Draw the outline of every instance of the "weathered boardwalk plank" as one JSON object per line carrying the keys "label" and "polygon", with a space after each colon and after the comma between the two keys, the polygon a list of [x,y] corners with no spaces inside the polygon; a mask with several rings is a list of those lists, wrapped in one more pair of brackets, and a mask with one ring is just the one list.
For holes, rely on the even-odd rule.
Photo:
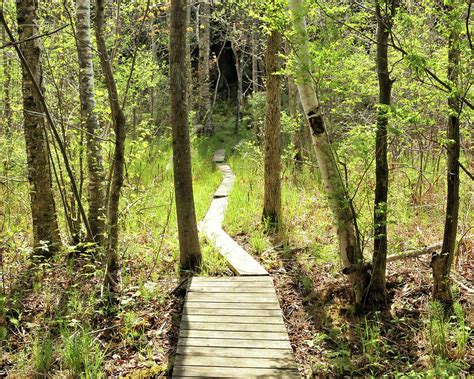
{"label": "weathered boardwalk plank", "polygon": [[[188,287],[180,329],[177,354],[173,374],[173,378],[190,377],[259,377],[298,378],[299,375],[271,277],[256,277],[254,282],[248,277],[204,278],[193,277]],[[264,290],[264,292],[254,292],[257,290]]]}

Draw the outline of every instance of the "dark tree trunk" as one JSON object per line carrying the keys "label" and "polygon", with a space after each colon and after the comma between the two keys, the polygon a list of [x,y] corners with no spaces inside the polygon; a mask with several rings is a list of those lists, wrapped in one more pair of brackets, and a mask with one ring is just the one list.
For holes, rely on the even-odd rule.
{"label": "dark tree trunk", "polygon": [[[40,39],[33,39],[20,45],[21,52],[25,58],[26,66],[22,62],[22,78],[24,129],[26,144],[28,175],[30,186],[30,197],[32,213],[35,254],[50,258],[59,247],[61,243],[59,234],[55,202],[52,187],[52,183],[44,111],[39,94],[32,81],[28,72],[28,66],[41,90],[43,90],[43,75],[41,61],[41,52],[42,48]],[[38,23],[38,0],[16,0],[19,40],[24,40],[39,34]]]}
{"label": "dark tree trunk", "polygon": [[104,75],[109,99],[115,136],[115,143],[114,156],[112,166],[112,182],[110,187],[110,191],[107,214],[108,220],[107,263],[106,269],[105,284],[109,290],[115,291],[118,280],[118,229],[119,207],[120,194],[124,178],[124,166],[125,162],[124,158],[126,131],[125,126],[126,120],[118,97],[118,93],[110,59],[107,50],[104,34],[105,15],[104,0],[96,0],[96,6],[95,29],[97,49],[99,54],[101,67]]}
{"label": "dark tree trunk", "polygon": [[199,27],[199,51],[198,74],[199,97],[198,112],[198,120],[199,124],[203,125],[205,133],[209,135],[213,133],[213,130],[209,114],[211,100],[210,95],[210,81],[209,77],[210,73],[209,61],[210,55],[210,5],[209,0],[202,0],[199,6]]}
{"label": "dark tree trunk", "polygon": [[[448,96],[448,102],[450,113],[448,120],[447,133],[447,138],[449,142],[447,146],[447,192],[446,215],[442,248],[440,254],[433,254],[431,263],[433,274],[433,298],[442,302],[449,308],[452,303],[452,295],[450,285],[450,270],[455,250],[458,220],[459,206],[459,186],[460,182],[459,173],[460,141],[460,129],[459,116],[461,108],[460,99],[458,93]],[[450,32],[448,44],[448,78],[454,89],[459,82],[459,64],[460,60],[459,39],[459,33],[454,29]],[[447,6],[447,11],[449,14],[452,10],[452,6]]]}
{"label": "dark tree trunk", "polygon": [[263,216],[264,220],[269,221],[271,226],[278,226],[281,221],[281,165],[280,146],[281,142],[280,131],[280,114],[281,92],[280,76],[276,74],[280,68],[279,56],[281,43],[281,37],[280,33],[276,31],[272,31],[268,39],[266,58],[266,70],[267,74],[266,95],[265,136],[264,188],[264,199]]}
{"label": "dark tree trunk", "polygon": [[[388,41],[396,5],[394,0],[376,0],[375,8],[377,19],[377,68],[379,88],[379,101],[377,115],[375,163],[376,167],[376,180],[374,210],[374,248],[372,266],[372,276],[370,285],[368,289],[368,302],[375,304],[382,304],[386,302],[386,268],[387,246],[387,213],[388,209],[387,202],[388,195],[389,175],[387,152],[387,142],[388,108],[391,103],[391,96],[392,80],[390,76],[388,64]],[[387,12],[381,11],[382,6]]]}
{"label": "dark tree trunk", "polygon": [[180,265],[182,270],[198,270],[201,258],[196,219],[193,192],[191,158],[189,133],[187,99],[186,40],[186,0],[171,0],[170,32],[170,92],[172,135],[174,178],[174,182],[178,228],[180,252]]}
{"label": "dark tree trunk", "polygon": [[[12,130],[12,120],[11,97],[10,89],[11,77],[11,61],[6,48],[3,51],[3,71],[4,75],[3,84],[3,92],[4,118],[4,122],[3,126],[5,129],[5,134],[8,139],[10,135]],[[8,41],[8,37],[4,28],[2,28],[2,43],[6,44]]]}

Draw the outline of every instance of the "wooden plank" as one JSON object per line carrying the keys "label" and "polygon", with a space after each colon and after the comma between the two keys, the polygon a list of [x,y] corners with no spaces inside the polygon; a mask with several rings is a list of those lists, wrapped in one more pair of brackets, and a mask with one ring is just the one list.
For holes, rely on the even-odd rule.
{"label": "wooden plank", "polygon": [[293,359],[293,355],[291,351],[286,349],[276,349],[254,348],[244,348],[222,347],[215,348],[213,347],[189,346],[178,346],[177,350],[177,354],[194,356],[215,357],[240,357],[245,358],[249,357],[270,358],[274,358]]}
{"label": "wooden plank", "polygon": [[263,340],[241,339],[231,339],[209,338],[185,338],[183,337],[178,339],[178,346],[190,346],[213,347],[228,347],[249,348],[253,348],[284,349],[291,350],[291,346],[289,341],[279,340]]}
{"label": "wooden plank", "polygon": [[257,276],[253,277],[237,276],[214,277],[210,278],[211,277],[199,277],[197,276],[192,278],[192,283],[201,282],[213,282],[211,283],[220,282],[250,282],[252,283],[260,281],[262,282],[271,281],[272,283],[272,278],[267,276]]}
{"label": "wooden plank", "polygon": [[223,357],[207,357],[197,356],[177,355],[175,362],[175,366],[196,366],[211,367],[234,368],[238,369],[241,368],[262,368],[266,369],[269,368],[276,369],[297,370],[297,366],[292,359],[287,359],[283,358],[279,359],[271,358],[257,358],[253,357],[245,358]]}
{"label": "wooden plank", "polygon": [[234,287],[196,287],[192,286],[188,291],[198,293],[224,293],[222,294],[229,293],[268,293],[275,294],[275,290],[270,287],[265,288],[255,287],[248,287],[244,288]]}
{"label": "wooden plank", "polygon": [[225,158],[225,149],[217,149],[213,156],[213,161],[216,163],[220,163],[224,162]]}
{"label": "wooden plank", "polygon": [[218,309],[276,309],[280,309],[279,305],[275,302],[276,303],[254,303],[242,302],[238,303],[232,302],[214,302],[210,303],[205,301],[196,301],[192,302],[187,302],[186,305],[187,308],[195,308]]}
{"label": "wooden plank", "polygon": [[182,321],[191,322],[202,322],[227,323],[250,324],[260,323],[269,324],[282,324],[282,317],[270,316],[267,317],[263,316],[253,316],[255,317],[247,316],[221,316],[199,315],[185,315],[182,317]]}
{"label": "wooden plank", "polygon": [[204,228],[203,232],[206,237],[216,248],[220,253],[228,262],[233,271],[241,275],[268,275],[268,273],[262,266],[222,229],[214,228]]}
{"label": "wooden plank", "polygon": [[188,376],[195,377],[195,376],[220,378],[221,377],[244,377],[248,378],[263,377],[267,378],[270,375],[275,375],[279,378],[298,378],[300,377],[297,370],[285,370],[274,368],[241,368],[209,367],[187,366],[175,366],[173,373],[174,377]]}
{"label": "wooden plank", "polygon": [[262,332],[240,331],[227,331],[197,330],[181,330],[179,336],[179,337],[190,338],[234,339],[250,339],[254,340],[281,341],[288,341],[288,336],[286,332]]}
{"label": "wooden plank", "polygon": [[224,331],[257,331],[264,332],[262,331],[276,332],[287,333],[285,326],[282,324],[271,324],[253,323],[247,324],[225,323],[194,322],[185,321],[187,322],[181,322],[180,330],[201,330]]}
{"label": "wooden plank", "polygon": [[220,281],[216,283],[214,282],[196,282],[191,284],[191,289],[198,288],[235,288],[239,288],[243,291],[254,288],[273,288],[273,284],[271,281],[265,282],[228,282]]}
{"label": "wooden plank", "polygon": [[241,303],[239,302],[260,303],[274,303],[278,304],[275,294],[262,293],[258,294],[247,294],[231,293],[221,294],[203,293],[189,292],[186,297],[186,301],[206,301],[210,303],[217,302],[234,302]]}
{"label": "wooden plank", "polygon": [[244,309],[235,309],[230,311],[227,309],[210,309],[188,308],[185,305],[183,315],[189,316],[190,315],[228,316],[282,316],[282,312],[279,310],[273,310],[251,309],[250,310]]}

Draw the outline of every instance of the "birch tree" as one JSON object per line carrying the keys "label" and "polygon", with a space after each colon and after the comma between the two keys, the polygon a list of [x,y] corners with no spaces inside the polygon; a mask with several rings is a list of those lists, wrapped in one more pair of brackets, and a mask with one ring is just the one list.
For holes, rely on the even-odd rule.
{"label": "birch tree", "polygon": [[103,236],[105,224],[105,193],[104,188],[105,176],[102,159],[102,149],[100,139],[100,127],[95,109],[94,88],[94,74],[92,58],[92,49],[90,31],[90,0],[77,0],[76,5],[76,10],[77,22],[76,26],[77,46],[79,66],[79,85],[81,108],[81,115],[86,130],[87,152],[88,184],[89,225],[95,242],[100,243]]}
{"label": "birch tree", "polygon": [[318,165],[326,193],[329,199],[329,204],[334,215],[339,244],[340,256],[344,267],[343,272],[349,275],[353,286],[355,306],[357,311],[363,306],[364,294],[368,275],[364,269],[362,250],[358,241],[356,216],[346,189],[338,168],[337,164],[328,136],[321,108],[311,75],[311,58],[305,16],[305,5],[304,0],[290,0],[289,3],[294,31],[294,45],[296,61],[295,68],[295,79],[306,119],[310,128]]}

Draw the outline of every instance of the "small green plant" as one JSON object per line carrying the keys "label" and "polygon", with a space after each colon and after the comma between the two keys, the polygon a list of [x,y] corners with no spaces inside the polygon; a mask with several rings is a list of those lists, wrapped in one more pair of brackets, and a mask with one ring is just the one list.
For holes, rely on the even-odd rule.
{"label": "small green plant", "polygon": [[64,343],[63,356],[64,363],[74,377],[78,377],[90,379],[104,377],[101,373],[101,368],[105,355],[97,340],[93,339],[88,328],[77,327],[72,330],[70,330],[66,327],[61,329],[61,335]]}
{"label": "small green plant", "polygon": [[432,355],[437,356],[444,358],[448,357],[447,356],[447,341],[449,324],[448,323],[445,316],[445,312],[443,304],[438,301],[432,301],[429,305],[429,337]]}
{"label": "small green plant", "polygon": [[263,253],[268,246],[267,242],[264,235],[263,231],[259,229],[252,234],[250,238],[250,244],[253,250],[259,255]]}
{"label": "small green plant", "polygon": [[46,337],[42,338],[38,336],[33,345],[32,352],[32,356],[35,373],[35,377],[46,377],[47,373],[50,372],[52,366],[54,362],[54,350],[53,341],[48,333]]}
{"label": "small green plant", "polygon": [[461,305],[457,302],[453,303],[453,307],[456,329],[455,327],[454,338],[456,346],[455,349],[455,357],[458,359],[462,359],[468,351],[468,347],[470,332],[469,328],[465,324],[465,317],[463,309]]}
{"label": "small green plant", "polygon": [[382,343],[380,337],[380,328],[377,320],[369,321],[365,316],[364,323],[361,330],[361,337],[363,353],[368,362],[371,367],[375,367],[380,365]]}

